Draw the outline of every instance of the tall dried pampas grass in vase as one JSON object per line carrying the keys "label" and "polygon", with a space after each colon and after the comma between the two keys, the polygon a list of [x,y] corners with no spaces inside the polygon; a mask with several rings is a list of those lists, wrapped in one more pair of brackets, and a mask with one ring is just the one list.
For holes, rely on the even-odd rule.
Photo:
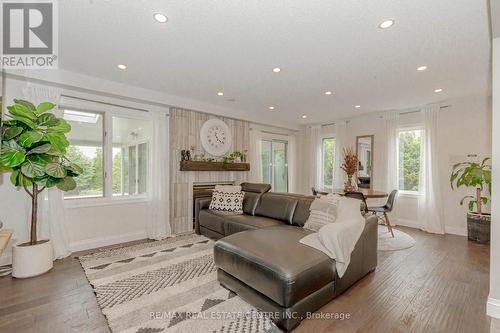
{"label": "tall dried pampas grass in vase", "polygon": [[349,192],[347,191],[352,191],[357,190],[357,184],[353,180],[353,175],[357,172],[358,164],[358,159],[352,148],[344,148],[343,151],[344,160],[341,169],[345,171],[347,175],[347,178],[344,184],[344,191]]}

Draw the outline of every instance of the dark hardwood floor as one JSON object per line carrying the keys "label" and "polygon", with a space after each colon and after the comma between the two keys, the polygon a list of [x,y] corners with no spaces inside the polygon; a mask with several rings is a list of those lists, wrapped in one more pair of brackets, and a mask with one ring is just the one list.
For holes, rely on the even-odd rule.
{"label": "dark hardwood floor", "polygon": [[[320,313],[337,313],[351,316],[345,320],[323,319],[305,320],[294,332],[472,332],[476,333],[489,332],[490,321],[486,314],[486,303],[489,285],[489,247],[468,242],[465,237],[432,235],[409,228],[400,228],[416,238],[417,244],[412,249],[390,252],[379,252],[379,261],[377,270],[362,280],[337,299],[320,309]],[[39,277],[19,280],[8,277],[0,278],[0,333],[18,332],[49,333],[64,332],[109,332],[104,316],[100,312],[91,288],[78,261],[72,257],[56,261],[53,271]]]}

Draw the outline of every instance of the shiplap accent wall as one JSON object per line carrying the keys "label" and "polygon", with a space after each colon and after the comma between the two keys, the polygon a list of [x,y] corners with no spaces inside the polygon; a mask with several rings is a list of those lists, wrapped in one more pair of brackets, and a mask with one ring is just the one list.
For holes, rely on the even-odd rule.
{"label": "shiplap accent wall", "polygon": [[230,152],[237,150],[249,150],[249,122],[211,115],[199,112],[184,109],[174,108],[170,108],[170,141],[171,145],[170,150],[170,219],[173,233],[176,234],[190,231],[193,229],[192,222],[192,191],[193,183],[228,181],[233,181],[237,184],[248,180],[248,172],[229,172],[219,171],[215,172],[189,171],[180,171],[181,150],[195,146],[197,151],[202,151],[200,136],[200,129],[204,122],[212,118],[218,118],[224,121],[229,127],[232,132],[232,145]]}

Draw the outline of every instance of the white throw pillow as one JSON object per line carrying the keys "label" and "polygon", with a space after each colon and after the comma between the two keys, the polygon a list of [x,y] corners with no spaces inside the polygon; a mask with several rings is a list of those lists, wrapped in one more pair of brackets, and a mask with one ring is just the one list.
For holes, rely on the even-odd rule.
{"label": "white throw pillow", "polygon": [[210,204],[209,209],[219,211],[236,214],[243,214],[243,202],[244,194],[241,190],[241,186],[229,186],[217,185],[214,190],[212,195],[212,199]]}

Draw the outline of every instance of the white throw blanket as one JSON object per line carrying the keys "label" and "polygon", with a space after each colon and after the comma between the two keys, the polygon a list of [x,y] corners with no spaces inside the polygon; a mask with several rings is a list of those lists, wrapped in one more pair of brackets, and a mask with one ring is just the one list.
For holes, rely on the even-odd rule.
{"label": "white throw blanket", "polygon": [[336,269],[339,277],[343,276],[350,262],[351,254],[358,240],[361,235],[365,225],[365,220],[361,214],[360,209],[360,201],[357,199],[342,197],[338,199],[337,210],[337,215],[335,222],[327,224],[320,228],[318,232],[309,235],[301,239],[300,243],[310,246],[324,253],[335,260]]}

